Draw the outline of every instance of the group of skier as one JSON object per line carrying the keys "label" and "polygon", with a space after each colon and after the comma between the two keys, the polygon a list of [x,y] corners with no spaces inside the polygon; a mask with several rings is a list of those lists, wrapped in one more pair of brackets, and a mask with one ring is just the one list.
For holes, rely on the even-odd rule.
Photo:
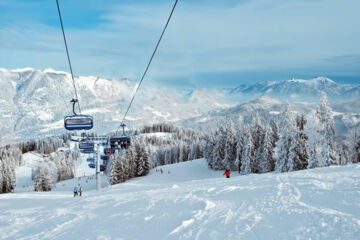
{"label": "group of skier", "polygon": [[77,187],[76,185],[73,190],[74,194],[74,197],[79,196],[81,197],[82,195],[82,187],[79,183]]}

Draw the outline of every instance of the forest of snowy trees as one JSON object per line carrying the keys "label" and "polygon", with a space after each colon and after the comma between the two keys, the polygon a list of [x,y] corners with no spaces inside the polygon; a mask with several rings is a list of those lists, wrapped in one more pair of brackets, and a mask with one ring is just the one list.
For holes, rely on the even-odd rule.
{"label": "forest of snowy trees", "polygon": [[220,127],[212,134],[207,137],[206,143],[204,149],[204,156],[207,160],[208,164],[212,169],[219,170],[229,169],[238,171],[243,174],[256,173],[262,173],[274,171],[281,172],[293,171],[311,168],[360,162],[360,138],[356,137],[360,134],[353,128],[347,136],[336,136],[335,131],[334,114],[324,93],[321,103],[313,117],[307,118],[302,114],[295,115],[291,110],[289,103],[277,119],[272,119],[265,124],[261,120],[259,115],[255,115],[251,123],[247,124],[240,122],[238,124],[230,123],[225,127]]}
{"label": "forest of snowy trees", "polygon": [[[131,147],[126,151],[117,152],[114,157],[110,174],[110,180],[112,184],[123,182],[133,177],[142,176],[146,175],[149,171],[151,169],[158,166],[177,163],[195,159],[202,158],[203,154],[201,146],[204,146],[205,136],[192,130],[186,129],[163,123],[150,126],[146,126],[136,132],[137,135],[133,137]],[[156,133],[167,133],[165,136],[157,136]],[[154,136],[150,133],[155,133]]]}
{"label": "forest of snowy trees", "polygon": [[[43,154],[49,154],[55,152],[60,147],[67,143],[70,138],[70,134],[63,134],[65,135],[44,138],[39,140],[31,140],[15,144],[10,144],[4,147],[0,148],[0,193],[7,193],[12,191],[15,187],[16,181],[15,168],[23,165],[23,161],[22,154],[32,151],[36,151]],[[66,173],[62,173],[64,166],[64,159],[68,159],[67,164],[71,167],[75,162],[71,160],[76,158],[73,152],[69,158],[69,156],[62,156],[63,153],[55,156],[51,156],[49,162],[54,162],[56,169],[49,163],[43,163],[34,171],[33,175],[37,184],[43,177],[41,176],[49,175],[52,182],[54,174],[51,171],[59,172],[59,177],[55,176],[55,180],[62,180],[67,179],[70,174]],[[38,183],[35,187],[36,190],[48,189],[45,187],[40,189]]]}
{"label": "forest of snowy trees", "polygon": [[56,182],[74,178],[75,176],[75,166],[80,163],[81,160],[79,151],[61,151],[57,152],[51,153],[49,158],[39,164],[37,168],[33,169],[32,176],[33,181],[34,179],[34,191],[50,191]]}
{"label": "forest of snowy trees", "polygon": [[138,142],[133,143],[128,150],[116,152],[113,158],[112,164],[110,172],[110,183],[115,184],[127,181],[129,179],[134,177],[145,176],[150,170],[148,152],[144,144],[141,144]]}

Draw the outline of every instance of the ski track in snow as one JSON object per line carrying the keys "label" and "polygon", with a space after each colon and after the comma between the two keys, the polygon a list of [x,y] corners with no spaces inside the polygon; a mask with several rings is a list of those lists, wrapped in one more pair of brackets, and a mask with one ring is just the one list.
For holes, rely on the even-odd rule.
{"label": "ski track in snow", "polygon": [[79,178],[58,183],[54,191],[46,193],[20,191],[12,194],[0,194],[0,239],[153,239],[315,239],[360,239],[360,165],[324,168],[279,174],[273,173],[258,175],[253,174],[244,176],[233,173],[230,179],[223,178],[222,173],[209,170],[204,159],[184,163],[159,167],[163,169],[163,174],[154,170],[147,176],[133,179],[128,182],[105,188],[99,194],[94,190],[95,182],[90,180],[83,197],[72,197],[71,187],[79,181],[85,184],[83,179]]}

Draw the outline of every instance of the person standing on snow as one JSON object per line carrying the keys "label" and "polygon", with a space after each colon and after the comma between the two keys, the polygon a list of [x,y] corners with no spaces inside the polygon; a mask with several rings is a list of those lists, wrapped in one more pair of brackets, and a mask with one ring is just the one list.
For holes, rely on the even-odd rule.
{"label": "person standing on snow", "polygon": [[230,178],[230,170],[226,169],[223,175],[226,175],[226,178]]}
{"label": "person standing on snow", "polygon": [[78,195],[78,190],[77,186],[75,186],[73,191],[74,193],[74,197]]}
{"label": "person standing on snow", "polygon": [[79,194],[81,195],[79,195],[81,198],[82,194],[82,186],[80,185],[79,190]]}

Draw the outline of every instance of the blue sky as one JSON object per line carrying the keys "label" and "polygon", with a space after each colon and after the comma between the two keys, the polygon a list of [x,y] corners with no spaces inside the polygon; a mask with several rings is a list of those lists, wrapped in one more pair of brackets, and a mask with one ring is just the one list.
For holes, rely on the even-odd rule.
{"label": "blue sky", "polygon": [[[360,1],[356,0],[205,0],[179,0],[178,6],[144,83],[161,85],[195,87],[229,87],[261,81],[289,79],[295,77],[308,78],[320,76],[327,76],[337,81],[360,83],[360,13]],[[127,78],[139,80],[167,18],[174,0],[156,0],[152,1],[110,0],[101,1],[89,0],[60,0],[65,28],[75,75],[94,75],[114,79]],[[68,69],[55,0],[0,0],[0,68],[11,69],[29,67],[40,69],[50,68],[67,71]]]}

